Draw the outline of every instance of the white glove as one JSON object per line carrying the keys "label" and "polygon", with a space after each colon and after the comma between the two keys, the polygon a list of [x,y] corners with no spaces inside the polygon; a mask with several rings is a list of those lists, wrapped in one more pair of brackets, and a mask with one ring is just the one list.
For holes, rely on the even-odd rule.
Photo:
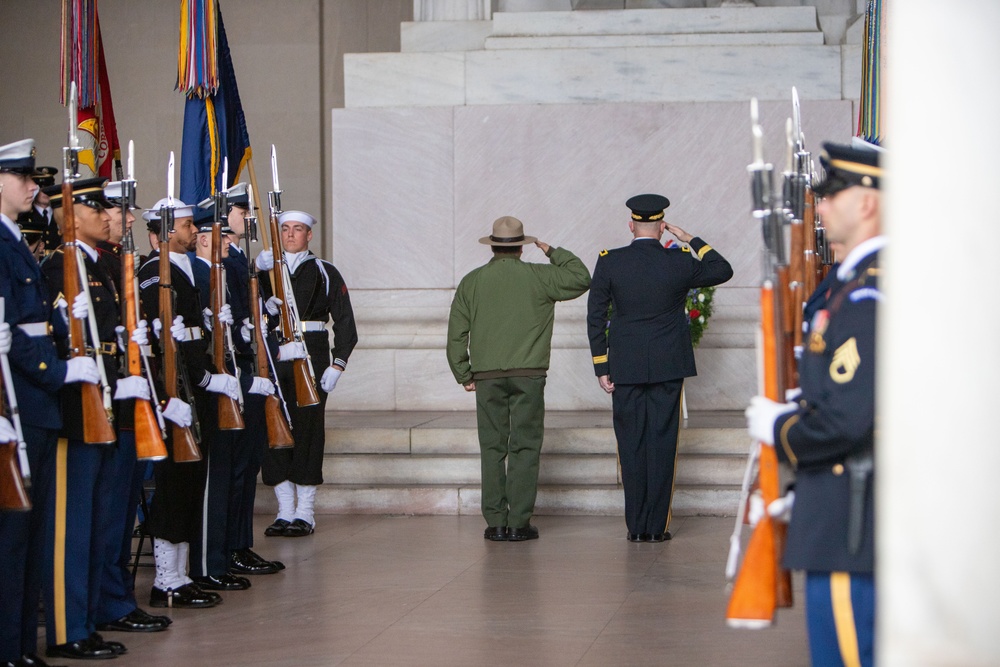
{"label": "white glove", "polygon": [[785,390],[785,401],[790,403],[791,402],[796,402],[802,393],[802,389],[799,387],[794,388]]}
{"label": "white glove", "polygon": [[149,385],[147,380],[140,376],[129,376],[118,380],[114,397],[115,400],[137,399],[150,400],[151,396]]}
{"label": "white glove", "polygon": [[158,317],[153,319],[152,324],[153,332],[155,337],[159,339],[162,328],[162,323]]}
{"label": "white glove", "polygon": [[141,347],[144,347],[149,345],[147,324],[145,320],[139,320],[130,338],[132,342]]}
{"label": "white glove", "polygon": [[268,313],[272,316],[277,316],[280,311],[280,305],[284,302],[276,297],[272,296],[267,299],[265,303],[265,307]]}
{"label": "white glove", "polygon": [[206,307],[202,310],[203,319],[203,323],[205,330],[209,331],[213,331],[213,315],[211,309]]}
{"label": "white glove", "polygon": [[182,316],[178,315],[175,318],[171,327],[171,334],[176,341],[183,342],[190,340],[190,333],[184,325],[184,320]]}
{"label": "white glove", "polygon": [[10,352],[12,345],[12,331],[9,324],[5,322],[0,322],[0,354],[7,354]]}
{"label": "white glove", "polygon": [[68,305],[65,299],[61,295],[54,303],[54,308],[58,310],[63,319],[68,326],[69,322],[68,311],[67,312]]}
{"label": "white glove", "polygon": [[223,304],[218,315],[219,321],[228,326],[233,324],[234,320],[230,304],[226,303],[227,304]]}
{"label": "white glove", "polygon": [[100,381],[99,373],[94,358],[85,356],[71,358],[67,362],[67,368],[64,383],[84,382],[97,385]]}
{"label": "white glove", "polygon": [[278,361],[288,361],[296,359],[302,359],[306,358],[306,351],[303,343],[293,341],[279,346]]}
{"label": "white glove", "polygon": [[124,339],[125,327],[121,325],[115,326],[115,332],[117,341],[118,349],[123,351],[125,348],[125,341]]}
{"label": "white glove", "polygon": [[250,394],[254,394],[267,396],[275,394],[275,388],[273,382],[269,379],[261,377],[254,377],[252,385],[249,391]]}
{"label": "white glove", "polygon": [[240,331],[242,339],[247,343],[253,343],[253,337],[254,325],[250,322],[249,318],[245,318],[241,327]]}
{"label": "white glove", "polygon": [[752,398],[750,406],[745,411],[749,433],[751,437],[767,445],[774,446],[774,426],[777,419],[783,414],[797,410],[797,405],[789,403],[778,403],[761,396],[756,396]]}
{"label": "white glove", "polygon": [[10,422],[4,417],[0,416],[0,443],[8,443],[17,441],[17,436],[16,431]]}
{"label": "white glove", "polygon": [[164,418],[168,419],[178,426],[183,427],[189,427],[192,423],[192,410],[189,404],[177,398],[170,398],[162,413]]}
{"label": "white glove", "polygon": [[747,521],[750,526],[756,526],[765,514],[765,507],[762,495],[759,490],[749,496],[748,502]]}
{"label": "white glove", "polygon": [[775,520],[786,524],[790,521],[795,498],[795,494],[794,490],[789,490],[786,495],[775,500],[768,505],[767,510],[768,514]]}
{"label": "white glove", "polygon": [[324,392],[329,393],[333,391],[343,371],[333,366],[330,366],[325,370],[320,383]]}
{"label": "white glove", "polygon": [[273,269],[274,263],[273,253],[271,250],[263,249],[258,255],[255,261],[255,265],[258,271],[269,271]]}
{"label": "white glove", "polygon": [[89,315],[89,308],[87,296],[85,292],[81,291],[75,298],[72,307],[72,315],[74,319],[86,319]]}
{"label": "white glove", "polygon": [[206,388],[209,391],[221,394],[226,395],[235,400],[239,400],[239,384],[235,377],[227,374],[212,374]]}

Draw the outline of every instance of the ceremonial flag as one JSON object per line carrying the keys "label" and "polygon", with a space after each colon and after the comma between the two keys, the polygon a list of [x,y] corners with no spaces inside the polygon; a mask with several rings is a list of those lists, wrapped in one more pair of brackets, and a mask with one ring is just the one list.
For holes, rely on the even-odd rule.
{"label": "ceremonial flag", "polygon": [[61,59],[64,73],[62,80],[62,101],[65,105],[70,81],[77,81],[79,93],[77,120],[83,146],[79,156],[82,175],[112,178],[112,157],[119,167],[115,177],[120,177],[120,149],[96,5],[96,0],[65,0],[63,10]]}
{"label": "ceremonial flag", "polygon": [[[178,89],[187,95],[184,119],[181,160],[180,197],[184,202],[194,204],[214,194],[221,187],[227,188],[237,182],[252,153],[246,123],[221,13],[215,0],[181,0],[181,50],[178,63]],[[221,184],[223,157],[228,159],[229,183]]]}

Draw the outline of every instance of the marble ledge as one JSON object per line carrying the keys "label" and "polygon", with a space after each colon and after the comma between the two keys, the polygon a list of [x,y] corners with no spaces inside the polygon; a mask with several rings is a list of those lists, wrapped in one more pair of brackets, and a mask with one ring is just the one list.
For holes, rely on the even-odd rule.
{"label": "marble ledge", "polygon": [[405,22],[400,25],[401,51],[405,53],[420,52],[469,51],[483,49],[485,41],[492,33],[492,21],[427,21]]}
{"label": "marble ledge", "polygon": [[676,46],[712,46],[731,45],[754,46],[799,45],[824,45],[824,35],[820,32],[776,32],[772,33],[702,33],[659,35],[593,35],[571,36],[515,37],[488,37],[484,44],[485,50],[504,50],[610,48],[657,47]]}

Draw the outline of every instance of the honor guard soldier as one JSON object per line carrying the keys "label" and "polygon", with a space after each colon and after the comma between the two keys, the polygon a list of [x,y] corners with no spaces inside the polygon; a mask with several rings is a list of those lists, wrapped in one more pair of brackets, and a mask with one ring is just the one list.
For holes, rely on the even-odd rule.
{"label": "honor guard soldier", "polygon": [[[208,355],[207,341],[203,327],[202,298],[195,284],[194,272],[188,253],[194,249],[197,239],[193,208],[177,200],[161,199],[147,214],[150,219],[158,219],[160,210],[165,206],[173,209],[174,223],[167,242],[168,257],[153,256],[140,268],[138,276],[144,319],[152,321],[160,336],[172,336],[179,344],[179,366],[190,382],[187,386],[201,430],[201,460],[177,462],[175,442],[168,441],[171,456],[154,464],[155,492],[145,526],[153,536],[156,574],[150,598],[150,606],[198,608],[212,607],[221,602],[221,597],[212,591],[203,589],[188,576],[188,562],[191,543],[202,530],[203,502],[207,470],[207,450],[217,427],[217,409],[213,394],[223,394],[234,399],[238,397],[238,384],[232,376],[211,373]],[[159,323],[160,289],[160,260],[170,262],[170,287],[176,311],[174,322]],[[177,399],[171,399],[163,414],[183,427],[194,423],[185,401],[176,406],[186,413],[174,417],[172,407]]]}
{"label": "honor guard soldier", "polygon": [[[595,267],[588,303],[588,331],[595,373],[603,390],[612,395],[614,426],[622,472],[628,541],[661,542],[670,538],[669,527],[680,415],[680,401],[684,378],[696,375],[695,360],[684,306],[689,289],[718,285],[730,279],[734,273],[728,261],[701,239],[663,220],[669,200],[655,193],[631,197],[625,204],[631,211],[629,228],[635,238],[629,246],[601,252]],[[690,251],[664,248],[660,241],[665,230],[690,247]]]}
{"label": "honor guard soldier", "polygon": [[246,218],[251,212],[247,184],[239,182],[227,191],[228,209],[226,217],[229,227],[224,241],[228,246],[228,253],[223,256],[230,303],[234,320],[232,337],[235,345],[235,360],[240,372],[241,386],[245,388],[244,430],[235,434],[237,451],[233,474],[234,496],[229,523],[230,572],[240,575],[273,574],[285,568],[281,561],[269,561],[253,551],[253,515],[256,493],[257,479],[268,443],[264,393],[250,391],[247,381],[256,377],[254,351],[250,344],[253,334],[250,322],[249,259],[239,244],[247,235]]}
{"label": "honor guard soldier", "polygon": [[[316,218],[302,211],[286,211],[278,217],[284,259],[290,276],[291,292],[287,296],[294,301],[304,344],[292,342],[282,345],[276,371],[286,398],[295,442],[293,448],[270,449],[265,453],[262,469],[263,483],[274,487],[278,502],[278,518],[264,531],[267,536],[299,537],[312,534],[315,528],[314,503],[317,486],[323,482],[322,467],[325,444],[325,408],[328,395],[335,387],[358,340],[356,325],[346,283],[334,265],[315,256],[308,248]],[[311,361],[320,401],[317,405],[297,407],[291,361],[307,356]],[[269,314],[276,320],[279,310],[267,276],[260,276],[261,296],[266,300]],[[275,265],[271,251],[263,250],[255,261],[258,271],[270,271]],[[334,337],[332,347],[326,325],[331,321]],[[280,239],[271,239],[277,248]]]}
{"label": "honor guard soldier", "polygon": [[45,239],[47,232],[48,224],[42,216],[36,215],[29,211],[20,214],[16,220],[17,225],[20,229],[26,244],[34,257],[40,262],[45,256]]}
{"label": "honor guard soldier", "polygon": [[779,459],[792,465],[796,472],[794,500],[785,548],[784,567],[806,571],[806,616],[813,665],[872,665],[874,657],[874,470],[876,314],[882,295],[879,289],[879,254],[887,240],[881,235],[880,152],[874,149],[825,143],[821,162],[826,171],[825,179],[813,188],[818,200],[817,209],[829,241],[837,244],[843,258],[826,302],[811,318],[799,370],[801,393],[795,401],[784,404],[755,396],[746,412],[750,434],[765,444],[774,446]]}
{"label": "honor guard soldier", "polygon": [[[127,652],[123,644],[104,640],[96,631],[96,597],[104,575],[109,541],[119,545],[120,533],[109,535],[107,526],[123,508],[110,470],[118,448],[113,428],[97,441],[89,441],[85,426],[88,416],[79,385],[67,385],[61,390],[62,426],[58,442],[56,476],[58,483],[55,508],[55,536],[53,592],[46,600],[47,655],[71,658],[110,658]],[[61,245],[44,260],[41,267],[53,301],[65,301],[64,294],[73,299],[68,316],[90,325],[83,337],[98,357],[100,383],[106,399],[97,409],[96,420],[111,420],[108,411],[117,381],[117,333],[120,317],[117,285],[98,262],[97,244],[109,237],[110,218],[106,210],[112,206],[104,197],[105,178],[80,179],[71,184],[72,202],[64,202],[62,185],[52,185],[45,189],[60,231],[68,224],[67,205],[72,207],[74,245]],[[87,280],[75,297],[64,293],[66,271],[75,271],[81,261],[80,278]],[[73,343],[66,339],[56,341],[65,357],[70,358]],[[67,257],[70,252],[75,255],[71,263]],[[97,331],[97,341],[88,334]]]}
{"label": "honor guard soldier", "polygon": [[[115,405],[118,445],[113,449],[106,473],[112,485],[108,492],[113,509],[101,528],[106,534],[107,547],[95,620],[99,631],[150,632],[165,630],[172,621],[166,616],[153,616],[139,608],[134,594],[133,581],[130,571],[133,529],[147,463],[136,459],[136,434],[134,428],[134,399],[125,397],[134,393],[147,400],[150,393],[145,379],[129,377],[125,361],[125,349],[120,349],[118,354],[121,370]],[[122,181],[107,184],[104,190],[105,197],[112,206],[107,211],[110,218],[110,239],[97,243],[98,262],[114,282],[120,300],[124,300],[126,294],[122,280],[122,247],[120,243],[124,233],[130,230],[135,218],[131,209],[126,208],[124,220],[122,214]],[[145,320],[137,323],[135,338],[140,346],[148,345]],[[127,344],[120,333],[118,341],[123,348]],[[131,309],[135,304],[125,304]]]}
{"label": "honor guard soldier", "polygon": [[10,327],[9,358],[14,389],[19,404],[31,406],[20,415],[31,475],[30,499],[33,507],[30,512],[0,512],[0,636],[0,661],[12,664],[46,664],[37,654],[37,609],[42,584],[50,589],[54,570],[53,555],[56,488],[56,454],[58,434],[61,425],[59,390],[67,383],[98,382],[99,377],[95,361],[84,357],[63,361],[58,355],[53,336],[53,328],[60,336],[66,333],[65,319],[53,312],[51,299],[38,263],[23,241],[21,233],[14,221],[20,214],[30,210],[38,188],[31,176],[34,171],[34,140],[27,139],[0,147],[0,294],[4,301],[4,320]]}

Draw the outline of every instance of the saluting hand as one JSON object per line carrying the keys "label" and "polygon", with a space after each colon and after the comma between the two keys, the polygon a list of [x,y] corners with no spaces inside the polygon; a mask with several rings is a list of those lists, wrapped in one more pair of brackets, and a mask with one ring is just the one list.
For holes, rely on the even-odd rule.
{"label": "saluting hand", "polygon": [[544,252],[547,255],[550,249],[549,244],[536,240],[534,244]]}
{"label": "saluting hand", "polygon": [[694,236],[681,228],[668,222],[666,225],[666,229],[680,241],[683,243],[688,243]]}

